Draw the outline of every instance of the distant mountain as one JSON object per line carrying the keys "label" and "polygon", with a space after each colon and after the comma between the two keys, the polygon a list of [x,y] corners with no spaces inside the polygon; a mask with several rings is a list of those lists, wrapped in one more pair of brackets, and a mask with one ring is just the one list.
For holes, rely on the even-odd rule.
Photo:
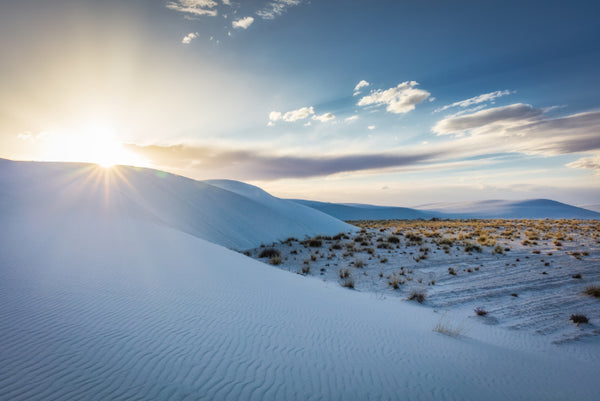
{"label": "distant mountain", "polygon": [[594,204],[590,205],[586,205],[578,206],[584,209],[590,210],[595,212],[599,212],[600,214],[600,204]]}
{"label": "distant mountain", "polygon": [[562,218],[569,219],[600,219],[600,213],[590,210],[547,199],[533,199],[520,201],[494,200],[467,202],[460,202],[438,203],[417,206],[419,210],[428,212],[451,218],[499,218],[522,219],[540,219],[549,218],[558,219]]}
{"label": "distant mountain", "polygon": [[292,201],[303,205],[308,206],[328,214],[341,220],[380,220],[395,219],[400,220],[429,219],[438,216],[438,214],[404,207],[389,207],[359,204],[346,204],[330,203],[306,200],[293,199]]}

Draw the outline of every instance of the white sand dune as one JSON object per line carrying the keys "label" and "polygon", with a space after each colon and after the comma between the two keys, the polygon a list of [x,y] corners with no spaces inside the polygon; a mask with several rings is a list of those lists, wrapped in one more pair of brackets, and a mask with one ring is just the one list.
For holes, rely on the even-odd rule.
{"label": "white sand dune", "polygon": [[[70,169],[63,165],[45,166],[54,173],[43,174],[28,164],[2,165],[0,203],[0,400],[369,400],[534,400],[597,399],[597,360],[583,360],[555,348],[545,354],[528,345],[528,339],[512,342],[510,333],[505,334],[503,346],[493,340],[493,336],[451,338],[431,331],[439,317],[429,310],[394,298],[385,300],[281,271],[186,233],[186,229],[167,225],[150,210],[142,210],[126,196],[113,196],[115,192],[127,193],[125,187],[111,183],[98,199],[93,185],[52,178]],[[174,177],[166,189],[179,189],[172,196],[186,202],[185,186],[197,184]],[[144,196],[164,197],[162,184],[153,186],[140,179],[134,183],[154,188]],[[142,172],[149,182],[153,172]]]}
{"label": "white sand dune", "polygon": [[47,211],[57,214],[69,214],[78,208],[96,208],[106,213],[143,216],[217,244],[238,250],[246,249],[291,237],[302,238],[319,234],[331,235],[355,229],[354,227],[313,209],[271,196],[259,189],[246,184],[230,182],[230,187],[245,188],[245,192],[228,190],[223,182],[218,186],[152,170],[121,166],[108,170],[93,165],[62,163],[34,163],[14,162],[0,159],[0,178],[2,182],[0,205],[5,209],[18,209],[22,204],[32,210]]}

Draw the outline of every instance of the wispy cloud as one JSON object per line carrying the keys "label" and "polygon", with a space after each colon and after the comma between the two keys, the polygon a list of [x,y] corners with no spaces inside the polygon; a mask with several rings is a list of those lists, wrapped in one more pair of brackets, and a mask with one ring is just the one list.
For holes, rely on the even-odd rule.
{"label": "wispy cloud", "polygon": [[273,19],[281,15],[290,7],[298,5],[303,1],[301,0],[272,0],[260,10],[256,12],[256,15],[263,19]]}
{"label": "wispy cloud", "polygon": [[216,6],[219,4],[213,0],[175,0],[173,1],[169,1],[166,5],[167,8],[190,15],[195,16],[216,16],[218,13]]}
{"label": "wispy cloud", "polygon": [[490,102],[500,97],[514,93],[509,90],[505,90],[501,91],[496,91],[480,95],[473,97],[444,106],[435,110],[437,112],[443,111],[455,107],[459,107],[463,108],[468,107],[472,105],[483,103]]}
{"label": "wispy cloud", "polygon": [[302,157],[283,155],[266,155],[251,151],[223,150],[209,147],[176,145],[172,146],[149,146],[127,145],[128,150],[132,151],[151,161],[155,165],[165,169],[192,171],[199,178],[206,178],[225,177],[242,180],[271,180],[285,178],[300,178],[326,176],[339,173],[406,166],[413,165],[423,162],[433,157],[434,153],[408,154],[380,153],[351,155]]}
{"label": "wispy cloud", "polygon": [[183,44],[187,44],[191,43],[192,40],[198,37],[198,33],[197,32],[195,33],[190,33],[183,38],[182,41]]}
{"label": "wispy cloud", "polygon": [[358,103],[359,106],[380,105],[386,105],[386,111],[396,114],[406,113],[415,109],[415,105],[421,103],[429,97],[430,93],[424,90],[415,87],[419,84],[415,81],[406,81],[395,87],[385,90],[377,90],[373,91],[368,95],[361,98]]}
{"label": "wispy cloud", "polygon": [[343,121],[347,122],[351,122],[357,120],[359,118],[358,115],[355,115],[348,117]]}
{"label": "wispy cloud", "polygon": [[541,115],[543,110],[534,108],[527,104],[518,103],[512,105],[482,110],[470,114],[458,116],[452,116],[441,120],[433,127],[433,131],[440,135],[454,134],[495,124],[504,126],[517,124],[521,125],[526,122]]}
{"label": "wispy cloud", "polygon": [[232,26],[237,29],[241,28],[242,29],[246,29],[254,22],[254,18],[250,16],[236,20],[232,21]]}
{"label": "wispy cloud", "polygon": [[565,165],[570,168],[581,169],[586,169],[593,170],[596,175],[600,175],[600,153],[592,156],[584,157],[572,162]]}
{"label": "wispy cloud", "polygon": [[482,110],[471,114],[446,118],[440,121],[432,129],[439,135],[456,135],[463,137],[459,143],[468,148],[476,147],[481,152],[488,148],[490,152],[513,152],[533,154],[542,154],[547,156],[595,151],[600,149],[600,111],[592,111],[553,118],[544,114],[548,110],[534,107],[526,104],[519,103],[511,105]]}

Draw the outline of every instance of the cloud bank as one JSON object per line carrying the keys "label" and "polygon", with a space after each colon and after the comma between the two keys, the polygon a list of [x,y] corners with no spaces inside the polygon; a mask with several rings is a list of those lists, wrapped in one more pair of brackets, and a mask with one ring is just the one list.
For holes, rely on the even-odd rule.
{"label": "cloud bank", "polygon": [[147,159],[160,168],[191,171],[206,178],[226,177],[241,180],[272,180],[286,178],[304,178],[330,175],[339,173],[414,165],[432,158],[435,154],[431,153],[403,154],[399,153],[379,153],[352,155],[303,157],[283,155],[265,155],[254,151],[226,150],[208,147],[179,145],[169,146],[148,146],[126,145],[127,149],[136,153]]}

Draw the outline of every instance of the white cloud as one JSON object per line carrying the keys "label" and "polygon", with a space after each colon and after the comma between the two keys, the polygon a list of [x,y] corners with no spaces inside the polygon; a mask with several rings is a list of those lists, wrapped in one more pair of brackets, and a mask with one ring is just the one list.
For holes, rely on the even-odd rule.
{"label": "white cloud", "polygon": [[376,127],[377,126],[371,125],[367,127],[369,130],[374,130]]}
{"label": "white cloud", "polygon": [[299,109],[286,112],[285,114],[277,111],[272,111],[269,115],[269,119],[274,122],[281,120],[288,122],[293,122],[299,120],[305,119],[309,117],[314,114],[314,109],[311,105],[310,107],[303,107]]}
{"label": "white cloud", "polygon": [[195,33],[190,33],[183,38],[182,41],[183,44],[187,44],[191,43],[192,40],[198,37],[198,33],[197,32]]}
{"label": "white cloud", "polygon": [[273,19],[281,15],[285,12],[288,7],[295,6],[301,3],[303,0],[273,0],[267,4],[264,8],[256,12],[256,15],[264,19]]}
{"label": "white cloud", "polygon": [[500,97],[514,93],[509,90],[502,91],[497,91],[484,94],[460,101],[447,105],[435,110],[437,112],[443,111],[455,107],[462,107],[462,108],[477,104],[488,102]]}
{"label": "white cloud", "polygon": [[249,16],[236,20],[232,21],[232,24],[233,28],[240,29],[238,28],[246,29],[254,22],[254,18]]}
{"label": "white cloud", "polygon": [[371,84],[365,80],[361,80],[355,87],[353,96],[356,96],[360,94],[360,90],[364,87],[367,87]]}
{"label": "white cloud", "polygon": [[357,120],[359,118],[358,115],[355,115],[348,117],[344,120],[347,122],[351,122]]}
{"label": "white cloud", "polygon": [[176,11],[195,16],[216,16],[219,12],[214,8],[217,6],[217,2],[213,0],[175,0],[167,2],[166,7]]}
{"label": "white cloud", "polygon": [[305,126],[311,126],[312,125],[311,121],[307,121],[304,125]]}
{"label": "white cloud", "polygon": [[225,5],[231,6],[231,4],[230,0],[222,0],[222,3]]}
{"label": "white cloud", "polygon": [[405,113],[414,109],[416,104],[420,103],[427,99],[431,94],[427,91],[415,88],[419,84],[415,81],[406,81],[395,87],[385,90],[381,90],[371,91],[370,95],[364,96],[358,103],[359,106],[377,105],[387,105],[386,111],[396,114]]}
{"label": "white cloud", "polygon": [[335,115],[334,115],[331,113],[324,113],[324,114],[317,116],[313,116],[313,119],[322,122],[326,122],[335,119]]}

